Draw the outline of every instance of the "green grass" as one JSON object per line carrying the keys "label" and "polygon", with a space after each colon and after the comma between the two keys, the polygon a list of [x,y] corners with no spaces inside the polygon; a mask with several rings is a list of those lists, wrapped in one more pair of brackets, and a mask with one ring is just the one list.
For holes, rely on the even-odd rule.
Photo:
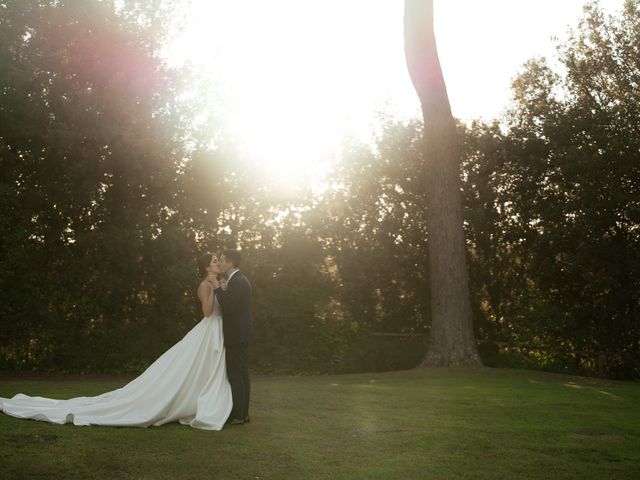
{"label": "green grass", "polygon": [[[515,370],[482,369],[464,370],[431,369],[388,373],[303,377],[254,377],[250,425],[227,427],[221,432],[200,431],[176,424],[149,428],[89,427],[61,426],[0,415],[0,477],[5,478],[119,479],[454,479],[626,479],[640,478],[640,383],[619,382]],[[17,393],[63,398],[98,394],[121,386],[128,377],[56,377],[50,378],[0,377],[0,396],[9,397]]]}

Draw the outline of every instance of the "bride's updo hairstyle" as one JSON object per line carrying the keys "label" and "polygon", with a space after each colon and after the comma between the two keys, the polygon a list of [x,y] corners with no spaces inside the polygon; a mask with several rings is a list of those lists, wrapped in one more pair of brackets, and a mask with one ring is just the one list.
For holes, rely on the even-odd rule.
{"label": "bride's updo hairstyle", "polygon": [[197,263],[200,277],[205,277],[207,274],[207,268],[211,262],[213,255],[210,253],[205,253],[198,258]]}

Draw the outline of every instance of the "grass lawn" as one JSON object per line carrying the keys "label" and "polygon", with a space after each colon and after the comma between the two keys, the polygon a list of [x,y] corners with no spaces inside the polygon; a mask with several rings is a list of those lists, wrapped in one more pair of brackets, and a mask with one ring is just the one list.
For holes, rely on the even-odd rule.
{"label": "grass lawn", "polygon": [[[176,423],[147,429],[135,428],[56,425],[30,420],[20,420],[0,413],[0,478],[57,479],[321,479],[640,479],[640,382],[620,382],[507,369],[432,369],[386,373],[301,377],[253,377],[251,424],[226,428],[221,432],[199,431]],[[131,377],[36,377],[0,376],[0,396],[9,397],[19,393],[60,398],[98,394],[122,386]]]}

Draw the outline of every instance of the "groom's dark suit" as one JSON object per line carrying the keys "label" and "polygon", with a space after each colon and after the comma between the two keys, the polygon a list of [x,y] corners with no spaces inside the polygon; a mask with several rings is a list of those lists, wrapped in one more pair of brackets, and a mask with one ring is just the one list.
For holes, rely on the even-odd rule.
{"label": "groom's dark suit", "polygon": [[240,271],[236,271],[229,279],[226,289],[218,288],[213,291],[221,306],[226,360],[227,376],[232,389],[233,407],[230,418],[243,420],[248,417],[250,390],[250,381],[249,377],[247,347],[252,335],[251,295],[252,289],[250,282]]}

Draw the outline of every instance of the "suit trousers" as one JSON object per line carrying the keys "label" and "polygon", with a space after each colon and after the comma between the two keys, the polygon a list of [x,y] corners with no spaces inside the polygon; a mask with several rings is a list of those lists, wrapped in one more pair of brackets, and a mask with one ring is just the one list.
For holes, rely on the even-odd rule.
{"label": "suit trousers", "polygon": [[248,417],[250,393],[250,382],[248,366],[248,344],[243,343],[227,346],[225,346],[226,366],[228,380],[232,389],[233,406],[230,418],[243,420]]}

